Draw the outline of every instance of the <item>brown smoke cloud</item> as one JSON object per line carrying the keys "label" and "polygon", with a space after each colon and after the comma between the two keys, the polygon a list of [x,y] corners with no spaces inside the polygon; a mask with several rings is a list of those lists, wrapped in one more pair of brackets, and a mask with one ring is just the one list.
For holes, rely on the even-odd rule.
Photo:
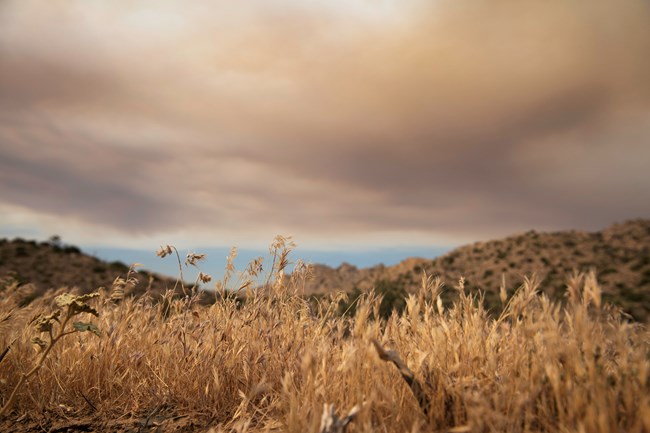
{"label": "brown smoke cloud", "polygon": [[128,2],[38,2],[15,0],[0,5],[0,171],[2,202],[48,215],[75,215],[92,224],[151,235],[183,227],[216,236],[293,232],[300,240],[386,236],[391,242],[408,231],[425,240],[482,238],[530,228],[596,228],[621,219],[650,215],[650,182],[644,162],[650,160],[650,6],[644,0],[534,1],[344,2],[318,5],[301,2],[216,3],[190,6],[177,2],[136,7]]}

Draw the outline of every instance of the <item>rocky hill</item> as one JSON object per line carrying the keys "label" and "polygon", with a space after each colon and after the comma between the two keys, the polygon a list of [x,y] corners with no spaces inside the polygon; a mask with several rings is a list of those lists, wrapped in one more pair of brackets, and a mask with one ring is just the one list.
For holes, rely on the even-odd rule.
{"label": "rocky hill", "polygon": [[465,279],[467,289],[485,291],[487,303],[497,303],[499,290],[503,277],[510,292],[517,288],[526,276],[536,275],[542,279],[541,289],[554,298],[562,298],[567,280],[574,270],[583,271],[595,269],[606,299],[619,305],[636,319],[644,321],[650,319],[650,220],[635,220],[617,224],[597,232],[569,231],[546,233],[531,231],[502,239],[476,243],[458,248],[436,259],[410,258],[394,266],[378,266],[362,269],[344,263],[336,269],[316,264],[313,270],[314,276],[307,289],[308,293],[324,293],[332,290],[363,291],[379,285],[407,292],[415,289],[420,284],[422,271],[426,271],[428,275],[440,276],[448,286],[456,284],[462,275]]}
{"label": "rocky hill", "polygon": [[[57,241],[43,242],[29,241],[17,238],[13,240],[0,239],[0,284],[9,284],[15,282],[24,287],[28,287],[25,291],[25,303],[51,289],[55,290],[66,287],[79,293],[88,293],[103,287],[110,289],[116,277],[125,278],[129,268],[126,264],[119,262],[108,263],[83,253],[76,246],[64,245]],[[176,280],[144,271],[139,271],[136,276],[140,282],[130,290],[136,295],[144,293],[148,289],[153,296],[161,294],[166,290],[174,287]]]}
{"label": "rocky hill", "polygon": [[[511,293],[522,283],[524,277],[536,274],[542,281],[540,288],[552,297],[558,299],[564,296],[566,281],[573,272],[595,269],[606,299],[619,305],[637,320],[646,321],[650,320],[650,220],[634,220],[611,226],[599,232],[568,231],[549,233],[531,231],[502,239],[476,243],[461,247],[435,259],[409,258],[394,266],[378,266],[360,269],[348,264],[333,268],[322,265],[313,265],[313,278],[307,281],[306,294],[316,295],[338,290],[360,292],[375,288],[387,296],[397,300],[405,294],[419,287],[423,270],[431,276],[440,276],[448,287],[456,284],[461,276],[465,278],[465,289],[484,291],[487,304],[499,308],[498,293],[503,280]],[[58,243],[0,239],[0,284],[8,284],[12,279],[21,284],[31,284],[26,300],[42,295],[46,290],[67,287],[85,293],[104,287],[110,288],[115,278],[126,275],[129,267],[119,262],[108,263],[82,253],[77,247]],[[137,276],[140,282],[133,290],[133,295],[143,293],[148,288],[154,296],[174,287],[175,279],[140,271]]]}

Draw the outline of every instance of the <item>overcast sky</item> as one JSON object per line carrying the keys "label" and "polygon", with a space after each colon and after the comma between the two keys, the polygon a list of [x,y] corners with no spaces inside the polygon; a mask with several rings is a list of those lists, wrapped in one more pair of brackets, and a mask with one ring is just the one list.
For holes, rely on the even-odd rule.
{"label": "overcast sky", "polygon": [[267,246],[276,234],[291,234],[299,245],[313,249],[371,248],[376,246],[451,245],[497,237],[524,230],[599,229],[616,221],[650,216],[650,2],[643,0],[484,0],[280,0],[252,1],[2,0],[0,12],[0,235],[45,238],[54,233],[75,244],[147,248],[169,243],[185,246]]}

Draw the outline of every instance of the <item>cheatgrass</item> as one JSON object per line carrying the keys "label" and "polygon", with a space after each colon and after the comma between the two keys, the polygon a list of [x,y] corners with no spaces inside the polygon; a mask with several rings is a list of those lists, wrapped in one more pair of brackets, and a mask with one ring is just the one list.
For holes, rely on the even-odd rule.
{"label": "cheatgrass", "polygon": [[[88,332],[71,332],[51,347],[40,368],[22,384],[0,425],[34,425],[37,432],[57,423],[84,420],[95,430],[111,430],[111,422],[129,423],[133,431],[166,431],[175,428],[186,431],[243,432],[281,431],[297,433],[327,431],[370,432],[650,432],[650,335],[644,325],[631,323],[614,308],[602,302],[598,284],[592,275],[577,275],[568,281],[567,302],[556,303],[537,291],[537,282],[530,278],[511,296],[502,291],[503,308],[497,318],[485,310],[480,293],[469,293],[461,282],[446,288],[439,280],[423,277],[421,290],[408,296],[403,314],[381,315],[381,297],[369,291],[355,302],[354,314],[339,314],[339,306],[346,295],[339,293],[310,302],[300,295],[309,268],[301,265],[290,275],[285,275],[290,245],[278,239],[266,274],[259,259],[238,275],[229,260],[226,278],[217,284],[216,301],[208,307],[198,304],[196,287],[183,287],[181,297],[170,291],[163,300],[129,296],[125,287],[136,282],[133,271],[88,302],[98,314]],[[34,316],[46,317],[57,309],[55,292],[22,306],[19,286],[4,287],[0,301],[0,403],[5,404],[21,379],[40,361],[42,330],[34,327]],[[452,306],[442,303],[440,296],[445,289],[457,292]],[[202,257],[187,257],[191,266]]]}

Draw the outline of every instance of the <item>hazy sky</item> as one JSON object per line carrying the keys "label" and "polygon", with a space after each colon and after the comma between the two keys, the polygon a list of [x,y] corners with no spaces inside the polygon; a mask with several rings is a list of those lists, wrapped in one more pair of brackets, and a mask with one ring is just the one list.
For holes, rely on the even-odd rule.
{"label": "hazy sky", "polygon": [[292,234],[299,245],[312,249],[401,245],[451,245],[533,229],[599,229],[615,221],[650,216],[650,2],[643,0],[421,0],[236,1],[2,0],[0,12],[0,236],[46,237],[56,233],[71,243],[139,247],[162,244],[266,246],[276,234]]}

